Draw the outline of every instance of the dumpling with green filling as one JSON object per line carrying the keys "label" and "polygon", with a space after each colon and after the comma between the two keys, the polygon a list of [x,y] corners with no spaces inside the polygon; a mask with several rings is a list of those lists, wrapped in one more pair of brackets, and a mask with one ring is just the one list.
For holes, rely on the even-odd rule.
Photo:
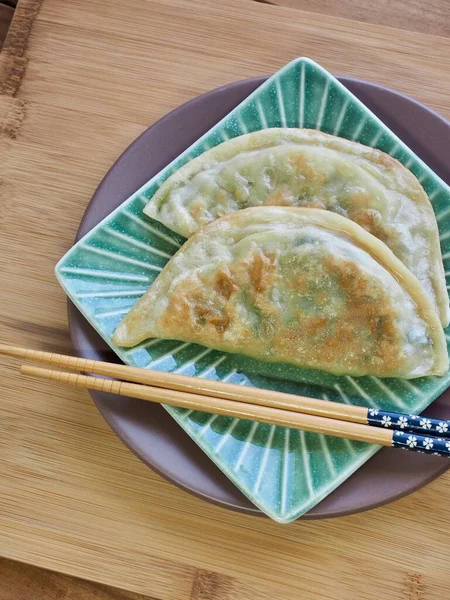
{"label": "dumpling with green filling", "polygon": [[341,138],[312,130],[281,128],[263,130],[229,140],[206,152],[183,166],[165,181],[146,205],[144,212],[187,238],[212,221],[231,212],[254,206],[294,206],[326,209],[353,220],[386,244],[394,253],[419,279],[434,304],[445,327],[449,321],[449,302],[446,287],[436,220],[428,197],[416,177],[399,162],[381,151]]}
{"label": "dumpling with green filling", "polygon": [[119,346],[132,347],[148,338],[165,338],[197,343],[213,349],[242,354],[263,361],[288,363],[303,368],[319,369],[338,375],[414,378],[427,375],[442,375],[447,371],[448,361],[445,337],[433,305],[417,279],[395,256],[388,247],[355,223],[332,212],[307,208],[267,207],[244,209],[212,222],[191,237],[171,259],[146,292],[124,318],[114,333],[113,342]]}

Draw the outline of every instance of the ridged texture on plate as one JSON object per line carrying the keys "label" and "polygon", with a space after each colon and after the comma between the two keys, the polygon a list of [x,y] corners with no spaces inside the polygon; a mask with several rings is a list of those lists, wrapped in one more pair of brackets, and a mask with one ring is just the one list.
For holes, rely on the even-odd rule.
{"label": "ridged texture on plate", "polygon": [[[265,127],[308,127],[343,136],[383,150],[410,168],[425,188],[437,216],[448,286],[450,281],[450,189],[347,90],[322,68],[307,59],[298,59],[277,73],[223,120],[134,195],[69,251],[57,266],[57,275],[67,293],[90,322],[109,344],[115,327],[146,289],[184,240],[179,236],[142,214],[143,207],[162,182],[177,168],[202,152],[226,139]],[[173,409],[168,409],[177,421],[245,494],[268,515],[279,522],[289,522],[306,512],[339,485],[379,449],[375,446],[210,415]],[[128,364],[286,391],[351,403],[412,413],[421,411],[450,384],[450,376],[412,380],[338,377],[312,371],[303,371],[283,365],[262,365],[254,360],[224,354],[195,345],[172,341],[150,340],[126,352],[114,347],[118,355]]]}

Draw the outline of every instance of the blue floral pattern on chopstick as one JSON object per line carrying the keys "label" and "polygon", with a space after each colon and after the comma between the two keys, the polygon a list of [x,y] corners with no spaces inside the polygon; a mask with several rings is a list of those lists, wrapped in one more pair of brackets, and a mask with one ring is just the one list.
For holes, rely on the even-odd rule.
{"label": "blue floral pattern on chopstick", "polygon": [[426,436],[400,431],[393,431],[392,447],[399,448],[440,456],[450,457],[450,440],[448,439]]}
{"label": "blue floral pattern on chopstick", "polygon": [[435,419],[422,416],[410,415],[374,409],[368,409],[367,423],[372,426],[383,427],[406,432],[431,436],[436,435],[442,437],[450,437],[450,422],[442,419]]}

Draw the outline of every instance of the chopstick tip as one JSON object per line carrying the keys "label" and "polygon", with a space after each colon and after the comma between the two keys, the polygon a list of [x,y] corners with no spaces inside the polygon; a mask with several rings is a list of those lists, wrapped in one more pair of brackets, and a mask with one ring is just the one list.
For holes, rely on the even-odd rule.
{"label": "chopstick tip", "polygon": [[4,344],[0,344],[0,354],[6,354],[6,355],[10,353],[12,347],[8,345]]}
{"label": "chopstick tip", "polygon": [[26,355],[27,351],[26,349],[13,346],[5,344],[0,344],[0,355],[4,355],[6,356],[22,358]]}

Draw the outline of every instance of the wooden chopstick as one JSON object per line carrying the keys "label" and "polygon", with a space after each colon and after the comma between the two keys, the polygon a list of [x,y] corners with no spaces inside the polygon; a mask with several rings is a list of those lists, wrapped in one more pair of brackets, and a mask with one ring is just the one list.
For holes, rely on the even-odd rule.
{"label": "wooden chopstick", "polygon": [[63,383],[86,389],[91,389],[187,409],[200,411],[237,418],[251,420],[272,425],[287,427],[369,443],[430,453],[450,457],[450,448],[446,446],[445,440],[419,435],[409,435],[403,432],[377,428],[366,425],[322,417],[265,406],[261,406],[198,394],[106,379],[31,366],[21,366],[21,373],[30,376]]}
{"label": "wooden chopstick", "polygon": [[252,404],[356,423],[426,435],[450,436],[450,421],[422,417],[352,405],[343,404],[270,390],[242,386],[230,383],[187,376],[174,373],[161,372],[135,367],[81,358],[0,344],[0,354],[21,358],[66,369],[108,376],[127,381],[163,388]]}
{"label": "wooden chopstick", "polygon": [[21,366],[21,374],[71,385],[76,387],[127,396],[147,401],[193,410],[257,421],[270,424],[307,430],[316,433],[322,433],[384,445],[390,445],[392,432],[388,430],[377,429],[365,425],[321,417],[265,406],[260,406],[243,402],[208,396],[187,392],[149,386],[77,374],[31,366]]}
{"label": "wooden chopstick", "polygon": [[366,407],[346,405],[264,389],[246,387],[225,382],[204,379],[172,373],[153,371],[147,369],[75,357],[12,346],[0,345],[0,354],[21,358],[69,370],[79,371],[112,377],[123,380],[142,384],[226,399],[305,413],[314,415],[360,423],[367,423],[368,410]]}

